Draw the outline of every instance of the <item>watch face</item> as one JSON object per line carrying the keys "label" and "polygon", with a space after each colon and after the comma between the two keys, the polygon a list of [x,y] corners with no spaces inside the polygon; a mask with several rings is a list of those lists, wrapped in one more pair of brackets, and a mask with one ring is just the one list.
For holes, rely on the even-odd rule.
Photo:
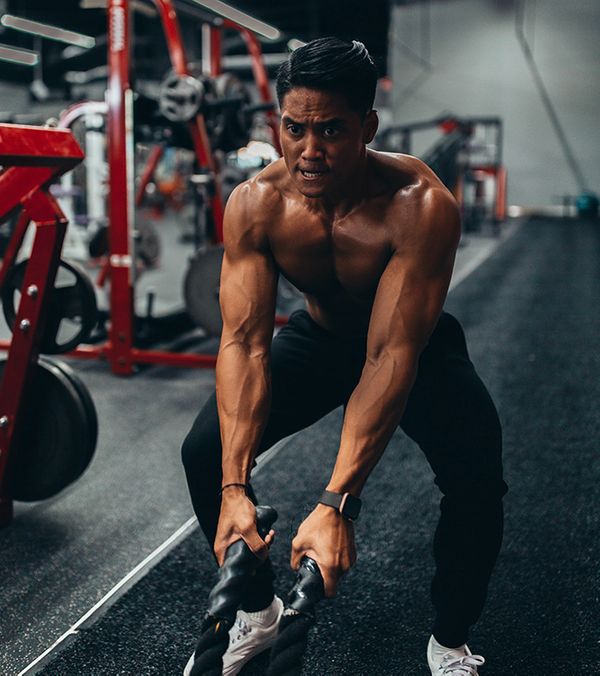
{"label": "watch face", "polygon": [[361,507],[361,500],[347,493],[343,497],[342,502],[340,506],[340,513],[345,517],[352,520],[356,520],[359,515]]}

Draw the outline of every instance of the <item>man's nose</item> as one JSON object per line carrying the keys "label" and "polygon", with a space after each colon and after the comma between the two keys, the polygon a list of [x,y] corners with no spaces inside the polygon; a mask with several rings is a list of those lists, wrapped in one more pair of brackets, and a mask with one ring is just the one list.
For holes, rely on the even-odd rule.
{"label": "man's nose", "polygon": [[307,134],[305,138],[305,142],[302,153],[302,159],[308,162],[313,161],[321,161],[324,157],[324,149],[322,145],[321,140],[317,134]]}

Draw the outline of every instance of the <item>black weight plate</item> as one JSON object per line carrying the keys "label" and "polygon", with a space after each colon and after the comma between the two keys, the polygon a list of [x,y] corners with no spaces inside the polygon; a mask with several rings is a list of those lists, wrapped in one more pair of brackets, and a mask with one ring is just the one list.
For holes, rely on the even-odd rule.
{"label": "black weight plate", "polygon": [[[95,448],[94,438],[97,430],[88,416],[89,412],[77,388],[58,366],[48,361],[40,361],[35,367],[31,383],[27,392],[17,437],[11,452],[7,469],[6,484],[7,492],[13,499],[27,502],[46,499],[55,495],[71,484],[85,471],[93,456]],[[3,372],[6,362],[0,362],[0,378]]]}
{"label": "black weight plate", "polygon": [[154,267],[158,263],[161,252],[161,243],[159,235],[154,225],[148,221],[141,221],[136,227],[134,235],[136,254],[146,267]]}
{"label": "black weight plate", "polygon": [[220,336],[222,329],[222,321],[219,303],[219,292],[220,274],[224,250],[220,245],[204,250],[200,250],[190,259],[189,266],[184,279],[184,288],[183,292],[186,309],[194,324],[204,329],[210,336]]}
{"label": "black weight plate", "polygon": [[[49,294],[46,322],[39,351],[46,354],[58,354],[68,352],[74,349],[82,342],[88,339],[97,322],[97,304],[93,284],[81,266],[75,263],[61,260],[58,267],[54,287]],[[13,328],[20,300],[20,295],[29,260],[24,260],[11,268],[2,287],[2,302],[5,318],[9,327]]]}
{"label": "black weight plate", "polygon": [[224,109],[225,124],[215,141],[215,146],[225,152],[235,150],[247,145],[250,139],[251,120],[248,120],[243,107],[251,103],[251,97],[248,87],[237,77],[229,72],[216,77],[215,84],[218,99],[241,98],[238,106]]}
{"label": "black weight plate", "polygon": [[40,357],[40,362],[56,367],[65,375],[76,390],[80,398],[83,409],[86,416],[89,430],[89,434],[86,440],[88,443],[87,447],[87,452],[93,455],[96,447],[98,432],[98,420],[96,408],[88,388],[71,366],[62,360]]}
{"label": "black weight plate", "polygon": [[[222,246],[217,246],[204,250],[198,250],[190,262],[184,280],[184,299],[187,312],[194,324],[203,329],[211,336],[220,336],[222,329],[222,320],[219,302],[220,275],[224,250]],[[304,295],[281,275],[277,290],[276,313],[285,316],[296,310],[305,307]]]}

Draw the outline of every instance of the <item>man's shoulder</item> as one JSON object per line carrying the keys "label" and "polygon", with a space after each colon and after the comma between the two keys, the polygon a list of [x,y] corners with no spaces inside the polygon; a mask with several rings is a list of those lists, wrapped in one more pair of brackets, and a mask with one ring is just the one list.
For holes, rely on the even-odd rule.
{"label": "man's shoulder", "polygon": [[415,242],[432,237],[442,236],[445,231],[450,239],[455,239],[456,232],[460,230],[460,220],[457,203],[452,194],[430,168],[420,159],[410,155],[395,153],[384,153],[378,152],[377,157],[380,166],[392,182],[391,200],[389,213],[393,222],[396,226],[395,231],[398,243],[411,241]]}
{"label": "man's shoulder", "polygon": [[231,203],[230,207],[245,218],[254,222],[268,219],[278,212],[282,198],[282,188],[287,172],[282,158],[270,164],[256,175],[236,186],[229,199]]}
{"label": "man's shoulder", "polygon": [[456,202],[452,194],[430,167],[417,157],[406,154],[377,152],[377,158],[383,171],[391,177],[394,184],[393,197],[405,207],[409,205],[418,210],[430,211],[436,208],[445,210],[456,206]]}
{"label": "man's shoulder", "polygon": [[412,194],[415,198],[438,188],[443,193],[449,193],[444,185],[430,167],[417,157],[407,154],[378,151],[369,151],[376,165],[378,173],[382,174],[390,184],[396,188],[395,192],[401,191],[405,194]]}

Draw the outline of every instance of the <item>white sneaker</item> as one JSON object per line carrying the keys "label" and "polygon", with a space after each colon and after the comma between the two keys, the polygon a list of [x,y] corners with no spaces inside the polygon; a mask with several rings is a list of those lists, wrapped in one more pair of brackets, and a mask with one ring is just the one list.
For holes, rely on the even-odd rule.
{"label": "white sneaker", "polygon": [[[245,664],[255,656],[271,647],[276,639],[280,620],[283,613],[284,605],[281,599],[275,596],[271,605],[266,610],[272,611],[267,614],[275,617],[271,622],[262,621],[255,618],[256,613],[248,613],[242,610],[238,610],[235,621],[229,632],[230,639],[228,648],[223,657],[223,676],[234,676],[239,673]],[[182,676],[189,676],[194,663],[194,654],[191,655]]]}
{"label": "white sneaker", "polygon": [[427,651],[427,657],[432,676],[478,676],[478,672],[477,667],[482,665],[486,662],[483,657],[479,655],[473,655],[466,644],[460,648],[453,649],[445,647],[438,643],[432,635],[429,641]]}

